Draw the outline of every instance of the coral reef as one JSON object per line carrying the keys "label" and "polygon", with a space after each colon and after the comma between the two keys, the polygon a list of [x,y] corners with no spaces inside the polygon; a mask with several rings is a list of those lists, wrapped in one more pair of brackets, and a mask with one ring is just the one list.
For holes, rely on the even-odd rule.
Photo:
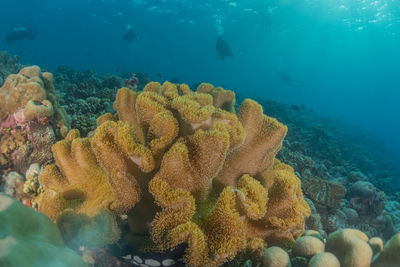
{"label": "coral reef", "polygon": [[[128,72],[122,77],[115,75],[101,76],[92,71],[79,72],[60,66],[53,77],[49,72],[41,73],[37,66],[25,68],[15,75],[22,66],[6,53],[0,53],[0,87],[1,104],[0,111],[0,190],[51,217],[56,223],[66,244],[80,253],[87,263],[101,266],[114,265],[125,266],[145,264],[173,264],[183,267],[182,256],[184,249],[184,262],[189,266],[269,266],[396,266],[399,247],[400,215],[400,189],[395,168],[380,149],[371,146],[370,140],[352,131],[345,133],[339,122],[319,118],[305,106],[288,106],[260,99],[256,102],[239,98],[241,106],[237,106],[235,93],[206,83],[198,84],[196,92],[184,84],[148,82],[148,78],[138,71],[135,76]],[[69,113],[72,129],[67,136],[68,120],[61,106]],[[263,110],[288,126],[290,131],[280,122],[263,114]],[[128,88],[118,90],[125,82]],[[65,139],[54,144],[63,134]]]}
{"label": "coral reef", "polygon": [[66,246],[57,227],[47,216],[22,205],[21,203],[0,192],[0,220],[1,224],[0,231],[0,266],[24,266],[87,266],[80,256]]}
{"label": "coral reef", "polygon": [[107,75],[101,77],[92,71],[87,71],[81,72],[75,71],[65,66],[58,67],[54,77],[55,81],[55,89],[62,95],[62,99],[61,103],[65,108],[67,112],[71,117],[71,128],[79,130],[82,136],[87,136],[89,132],[94,130],[96,127],[96,118],[107,112],[112,112],[112,108],[113,98],[117,89],[123,85],[123,79],[115,75]]}
{"label": "coral reef", "polygon": [[5,80],[10,74],[17,73],[23,66],[19,61],[19,57],[17,56],[12,56],[8,53],[5,51],[0,51],[0,86],[2,86]]}
{"label": "coral reef", "polygon": [[238,253],[244,251],[262,254],[264,243],[290,246],[303,231],[305,219],[310,213],[307,203],[303,200],[300,181],[291,167],[274,158],[288,129],[276,120],[263,114],[261,106],[252,100],[245,100],[240,107],[237,116],[234,110],[234,93],[206,84],[201,84],[196,92],[184,84],[177,85],[167,82],[162,85],[152,81],[139,93],[123,88],[118,91],[114,105],[117,116],[107,114],[99,118],[97,128],[90,137],[81,138],[77,130],[70,131],[66,138],[52,146],[56,164],[47,166],[39,179],[44,191],[35,200],[38,204],[38,209],[48,215],[59,223],[66,212],[72,212],[73,216],[85,215],[93,219],[104,211],[117,215],[129,213],[129,222],[132,232],[145,234],[149,232],[154,243],[162,250],[173,249],[181,243],[188,243],[184,259],[188,266],[218,266],[234,257]]}

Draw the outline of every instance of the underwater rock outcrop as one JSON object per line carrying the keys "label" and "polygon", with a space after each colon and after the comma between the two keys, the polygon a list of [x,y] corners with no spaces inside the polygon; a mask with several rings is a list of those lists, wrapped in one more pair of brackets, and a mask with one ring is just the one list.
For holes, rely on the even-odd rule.
{"label": "underwater rock outcrop", "polygon": [[0,193],[0,266],[8,266],[12,267],[23,266],[87,266],[79,255],[65,245],[62,237],[56,225],[45,215],[25,206],[18,201],[3,193]]}
{"label": "underwater rock outcrop", "polygon": [[44,192],[37,197],[38,209],[57,221],[68,211],[94,218],[104,211],[115,215],[128,213],[132,233],[150,234],[152,240],[160,250],[172,249],[182,243],[188,244],[183,261],[189,266],[218,266],[234,257],[238,252],[247,251],[262,255],[265,243],[289,246],[304,231],[304,220],[311,213],[307,204],[303,199],[300,181],[291,167],[275,159],[287,131],[287,127],[274,119],[263,114],[262,107],[254,101],[246,99],[235,114],[235,93],[207,84],[201,84],[195,92],[185,84],[177,85],[167,82],[162,85],[152,81],[144,87],[143,92],[134,92],[124,87],[118,91],[114,105],[117,115],[106,114],[98,118],[98,127],[89,137],[81,138],[76,130],[70,131],[64,140],[60,141],[52,147],[56,163],[48,166],[39,179]]}

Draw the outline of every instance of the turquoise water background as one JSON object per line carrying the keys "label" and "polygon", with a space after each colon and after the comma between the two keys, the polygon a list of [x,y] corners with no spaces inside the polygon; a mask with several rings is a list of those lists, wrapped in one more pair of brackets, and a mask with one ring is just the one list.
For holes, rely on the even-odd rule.
{"label": "turquoise water background", "polygon": [[[400,1],[346,0],[339,1],[317,0],[302,1],[296,0],[188,1],[156,0],[150,1],[106,0],[102,1],[64,0],[1,0],[0,37],[15,27],[22,27],[29,20],[39,31],[37,38],[7,45],[4,38],[0,38],[0,49],[20,56],[23,63],[40,65],[44,69],[55,71],[60,64],[79,69],[92,69],[101,73],[114,73],[117,69],[146,72],[155,79],[169,79],[176,78],[189,84],[204,81],[223,86],[249,96],[256,96],[291,104],[304,104],[323,116],[336,117],[372,136],[377,136],[400,161]],[[235,57],[222,60],[218,59],[215,49],[216,38],[220,33],[230,45]],[[139,39],[134,44],[123,42],[123,35],[127,25],[132,25]],[[280,78],[279,73],[286,73],[292,82]]]}

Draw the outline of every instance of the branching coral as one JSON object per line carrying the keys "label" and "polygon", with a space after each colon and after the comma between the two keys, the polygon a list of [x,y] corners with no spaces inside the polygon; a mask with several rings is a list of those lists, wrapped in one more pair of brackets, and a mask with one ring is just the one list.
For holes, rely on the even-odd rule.
{"label": "branching coral", "polygon": [[67,209],[93,218],[103,210],[118,214],[129,212],[129,223],[133,233],[150,233],[153,241],[161,249],[171,249],[182,243],[188,244],[184,260],[190,266],[218,266],[231,259],[239,252],[244,251],[262,253],[265,241],[278,244],[291,244],[303,231],[305,217],[309,216],[309,207],[302,197],[300,181],[291,168],[275,159],[287,130],[286,126],[263,114],[261,106],[252,100],[245,100],[236,115],[234,107],[235,100],[233,92],[203,84],[194,92],[185,84],[177,85],[167,82],[162,85],[153,81],[144,87],[143,92],[134,92],[124,87],[118,91],[114,105],[117,115],[105,114],[98,119],[98,126],[93,135],[87,138],[80,138],[77,131],[71,131],[65,139],[52,147],[57,164],[47,166],[40,180],[45,191],[38,197],[39,209],[55,219]]}

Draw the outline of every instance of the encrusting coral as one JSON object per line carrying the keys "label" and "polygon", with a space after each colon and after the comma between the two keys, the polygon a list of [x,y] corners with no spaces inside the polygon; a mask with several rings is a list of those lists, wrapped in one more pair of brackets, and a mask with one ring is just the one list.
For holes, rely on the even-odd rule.
{"label": "encrusting coral", "polygon": [[104,211],[114,214],[124,214],[128,212],[131,232],[149,234],[159,250],[172,249],[182,243],[188,243],[184,259],[187,266],[218,266],[231,259],[239,252],[255,252],[261,255],[266,242],[270,244],[291,245],[304,229],[304,220],[310,213],[307,203],[303,200],[300,181],[291,167],[275,159],[287,131],[286,126],[263,114],[262,107],[254,101],[246,99],[235,114],[235,96],[233,92],[207,84],[201,84],[195,92],[185,84],[179,84],[151,82],[144,87],[143,92],[134,92],[124,87],[118,91],[114,105],[117,115],[105,114],[98,119],[98,127],[90,137],[81,139],[77,130],[70,131],[66,138],[52,146],[56,164],[47,166],[40,179],[44,192],[37,197],[38,209],[57,221],[66,212],[73,212],[95,218]]}

